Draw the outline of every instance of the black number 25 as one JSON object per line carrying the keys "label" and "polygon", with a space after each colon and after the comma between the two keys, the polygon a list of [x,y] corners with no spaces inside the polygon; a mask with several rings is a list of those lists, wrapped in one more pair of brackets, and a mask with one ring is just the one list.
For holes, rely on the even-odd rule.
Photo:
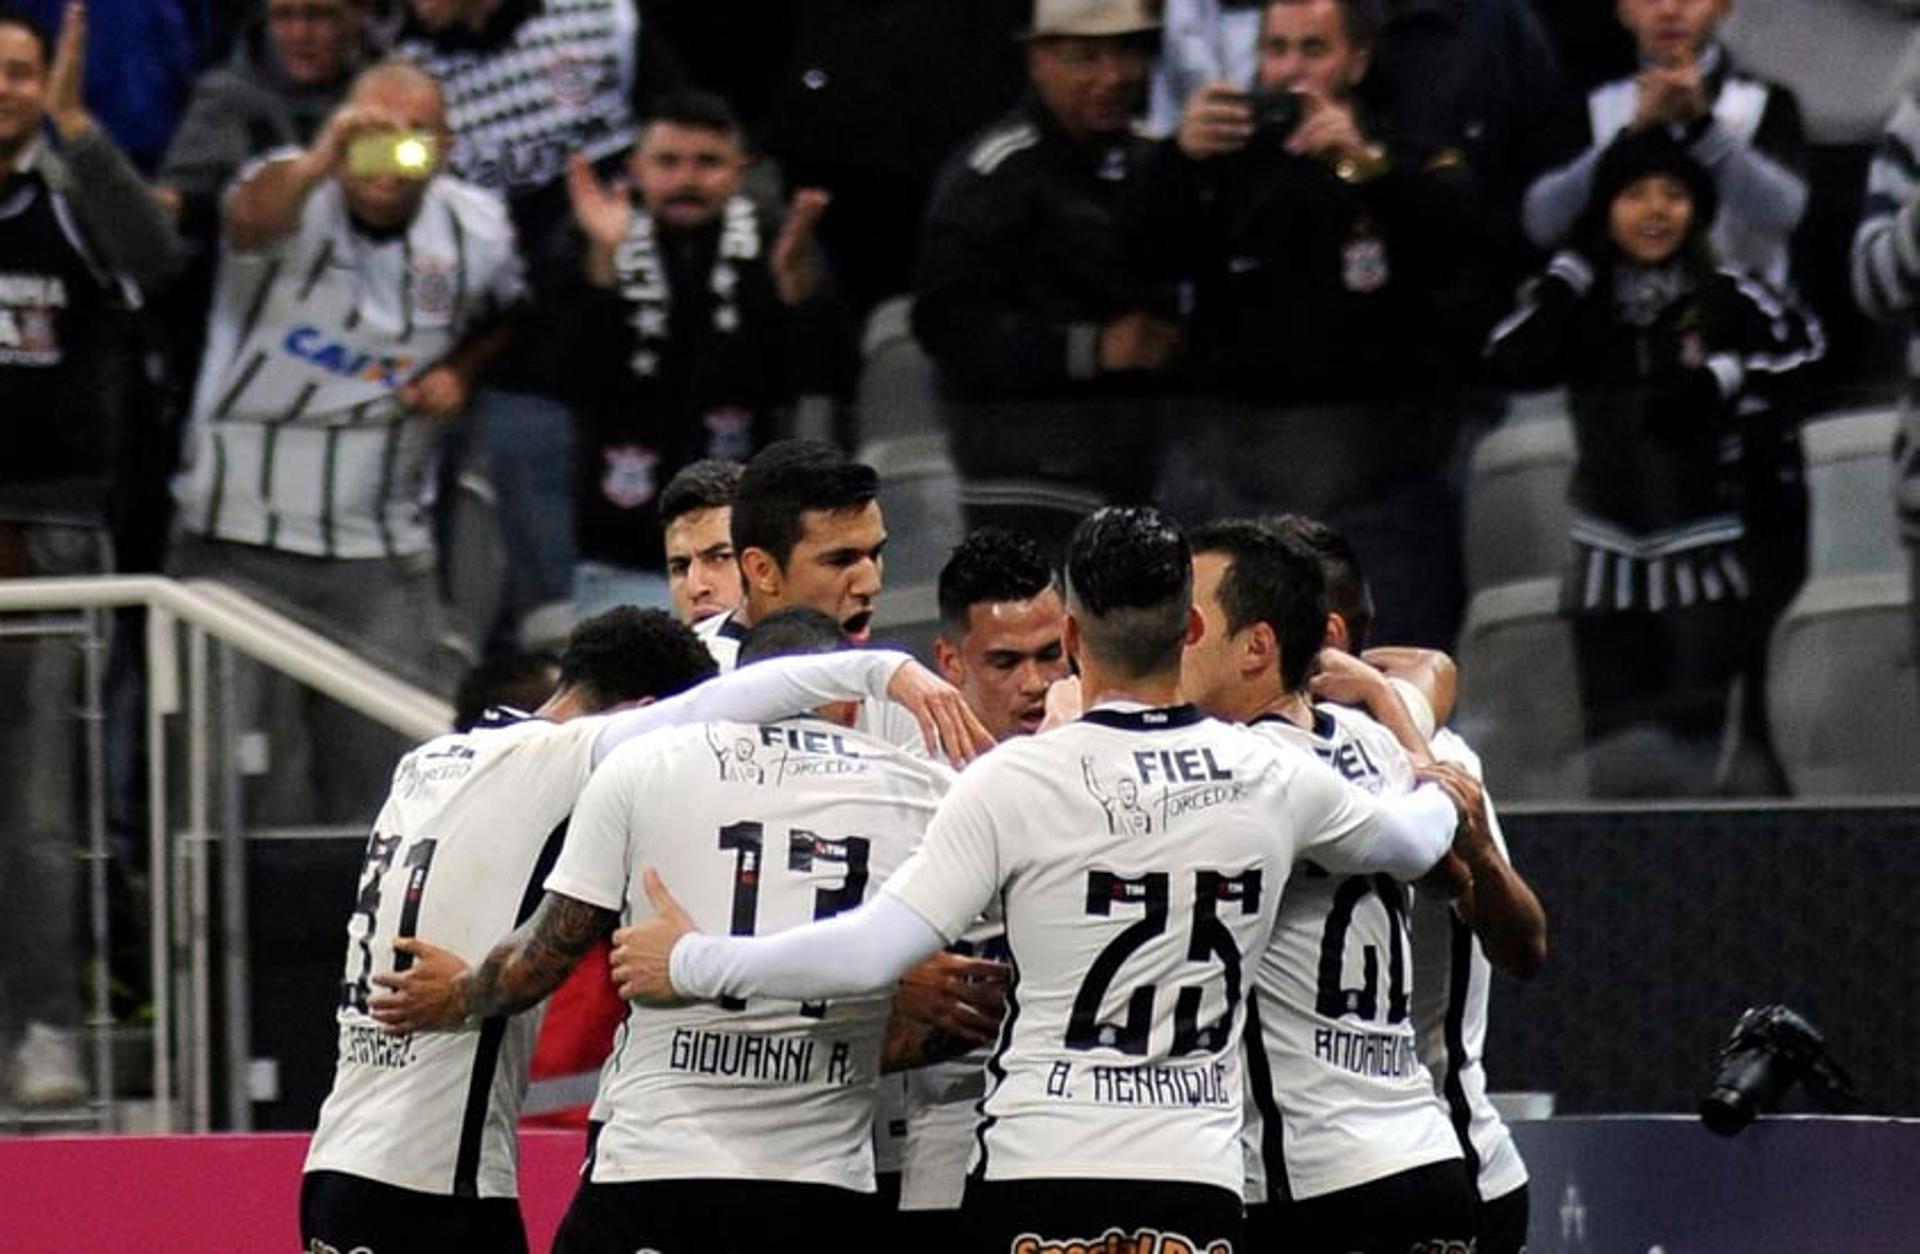
{"label": "black number 25", "polygon": [[[1148,1054],[1157,988],[1150,984],[1136,986],[1128,993],[1124,1020],[1117,1023],[1100,1020],[1100,1009],[1124,962],[1150,940],[1167,932],[1171,913],[1169,873],[1153,872],[1127,878],[1108,871],[1089,872],[1085,913],[1110,918],[1118,907],[1139,908],[1143,915],[1108,942],[1090,966],[1071,1007],[1064,1045],[1075,1050],[1111,1049],[1135,1056]],[[1203,1025],[1199,1020],[1204,984],[1183,984],[1175,995],[1173,1056],[1213,1051],[1225,1046],[1242,993],[1242,965],[1237,941],[1218,915],[1223,904],[1237,907],[1241,916],[1258,913],[1262,875],[1257,867],[1232,876],[1208,869],[1194,872],[1193,913],[1186,956],[1189,962],[1220,961],[1227,1005],[1221,1016]]]}

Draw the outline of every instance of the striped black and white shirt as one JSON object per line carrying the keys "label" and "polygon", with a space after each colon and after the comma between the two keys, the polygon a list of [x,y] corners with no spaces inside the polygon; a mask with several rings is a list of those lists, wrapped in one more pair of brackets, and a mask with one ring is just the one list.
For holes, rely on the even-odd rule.
{"label": "striped black and white shirt", "polygon": [[184,527],[205,537],[330,558],[362,559],[417,554],[431,546],[422,490],[432,435],[430,424],[399,406],[396,391],[447,355],[471,330],[522,299],[523,278],[512,229],[500,202],[468,185],[443,175],[430,182],[417,216],[404,231],[377,239],[352,227],[340,183],[329,180],[307,199],[297,230],[255,252],[224,251],[187,445],[187,463],[174,485]]}
{"label": "striped black and white shirt", "polygon": [[1852,285],[1856,301],[1865,313],[1880,321],[1908,325],[1914,332],[1907,351],[1910,394],[1896,448],[1899,506],[1903,532],[1910,543],[1920,543],[1920,405],[1920,321],[1914,317],[1920,302],[1920,99],[1910,95],[1896,108],[1870,165],[1864,211],[1852,245]]}

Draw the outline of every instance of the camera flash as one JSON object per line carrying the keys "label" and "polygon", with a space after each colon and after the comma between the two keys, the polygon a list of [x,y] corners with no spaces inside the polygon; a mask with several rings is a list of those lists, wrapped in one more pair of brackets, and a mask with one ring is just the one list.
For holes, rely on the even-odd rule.
{"label": "camera flash", "polygon": [[397,143],[394,150],[394,158],[397,164],[404,168],[415,169],[424,168],[428,163],[428,153],[426,145],[418,139],[408,138]]}

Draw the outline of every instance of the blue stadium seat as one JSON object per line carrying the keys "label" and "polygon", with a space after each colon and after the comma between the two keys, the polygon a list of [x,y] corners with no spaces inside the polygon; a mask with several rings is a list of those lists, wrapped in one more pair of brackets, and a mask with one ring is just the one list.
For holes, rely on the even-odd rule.
{"label": "blue stadium seat", "polygon": [[911,334],[911,299],[902,295],[879,304],[868,319],[862,346],[863,363],[856,390],[854,425],[856,447],[898,437],[929,435],[943,430],[934,364]]}
{"label": "blue stadium seat", "polygon": [[874,467],[879,477],[879,500],[887,525],[886,575],[888,584],[932,583],[965,530],[961,511],[959,475],[949,456],[945,433],[938,431],[928,434],[887,438],[862,446],[857,459]]}
{"label": "blue stadium seat", "polygon": [[1906,556],[1899,542],[1893,504],[1891,449],[1898,423],[1898,410],[1883,407],[1833,415],[1807,423],[1802,430],[1809,504],[1809,577],[1890,571],[1905,568]]}

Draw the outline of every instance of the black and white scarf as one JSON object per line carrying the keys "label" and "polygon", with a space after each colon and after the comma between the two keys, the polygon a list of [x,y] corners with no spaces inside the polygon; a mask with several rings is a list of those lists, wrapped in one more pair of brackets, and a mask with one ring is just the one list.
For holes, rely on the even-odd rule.
{"label": "black and white scarf", "polygon": [[[661,370],[662,351],[670,341],[672,292],[653,215],[637,207],[629,229],[614,258],[619,295],[631,308],[630,321],[637,344],[628,364],[636,376],[648,380]],[[709,278],[709,287],[715,299],[712,315],[713,330],[726,336],[738,332],[741,319],[737,301],[741,280],[739,265],[757,260],[762,254],[762,233],[758,214],[749,198],[734,195],[723,210],[720,239]]]}

